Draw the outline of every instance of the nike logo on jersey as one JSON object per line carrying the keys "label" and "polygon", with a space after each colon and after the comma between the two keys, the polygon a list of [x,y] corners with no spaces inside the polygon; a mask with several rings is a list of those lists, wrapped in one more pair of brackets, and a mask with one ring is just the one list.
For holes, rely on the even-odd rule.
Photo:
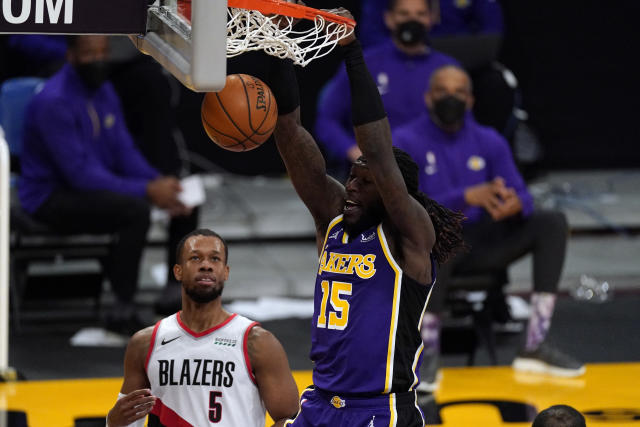
{"label": "nike logo on jersey", "polygon": [[374,230],[371,235],[367,236],[364,236],[364,234],[361,238],[361,242],[365,243],[374,240],[376,236],[376,232]]}
{"label": "nike logo on jersey", "polygon": [[176,340],[180,338],[182,336],[178,336],[178,337],[173,338],[169,340],[165,340],[163,337],[161,344],[162,345],[164,345]]}
{"label": "nike logo on jersey", "polygon": [[339,233],[343,230],[339,229],[338,230],[334,232],[334,233],[329,236],[329,239],[334,239],[338,238],[339,234]]}

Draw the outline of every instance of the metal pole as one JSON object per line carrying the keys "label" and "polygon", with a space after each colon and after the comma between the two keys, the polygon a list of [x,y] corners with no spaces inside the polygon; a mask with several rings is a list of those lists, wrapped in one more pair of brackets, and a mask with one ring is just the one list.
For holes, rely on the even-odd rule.
{"label": "metal pole", "polygon": [[14,379],[15,375],[15,371],[8,366],[8,344],[9,338],[8,334],[9,298],[9,225],[10,207],[9,203],[10,193],[10,157],[8,145],[4,138],[4,133],[0,127],[0,379],[5,380]]}

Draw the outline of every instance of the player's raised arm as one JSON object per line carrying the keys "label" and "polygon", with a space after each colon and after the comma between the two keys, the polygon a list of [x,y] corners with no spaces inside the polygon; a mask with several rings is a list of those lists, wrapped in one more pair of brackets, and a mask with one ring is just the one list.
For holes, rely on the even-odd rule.
{"label": "player's raised arm", "polygon": [[435,232],[431,220],[424,207],[408,193],[407,188],[393,152],[390,128],[378,89],[365,64],[360,43],[352,36],[339,42],[342,48],[350,84],[352,103],[352,116],[357,143],[364,156],[359,162],[370,170],[384,205],[387,219],[402,238],[403,255],[418,252],[422,254],[430,251],[435,242]]}
{"label": "player's raised arm", "polygon": [[317,239],[321,245],[329,222],[335,217],[341,213],[344,201],[344,187],[332,178],[327,175],[325,161],[315,141],[308,131],[302,126],[300,118],[299,91],[295,74],[292,63],[288,60],[273,59],[273,67],[270,74],[269,84],[278,103],[279,116],[274,134],[277,146],[296,191],[311,213],[315,221],[317,232]]}

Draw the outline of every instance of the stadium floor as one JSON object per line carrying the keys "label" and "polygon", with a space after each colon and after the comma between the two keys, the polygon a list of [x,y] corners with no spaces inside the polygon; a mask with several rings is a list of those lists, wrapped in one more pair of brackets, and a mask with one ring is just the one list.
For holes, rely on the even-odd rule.
{"label": "stadium floor", "polygon": [[[640,220],[638,216],[640,171],[590,177],[557,175],[541,185],[564,188],[569,181],[579,197],[556,197],[555,206],[565,210],[573,230],[584,231],[571,236],[559,299],[549,338],[562,349],[587,363],[587,375],[578,379],[557,379],[549,377],[515,375],[509,365],[521,344],[524,333],[503,331],[497,334],[497,366],[490,366],[487,349],[480,346],[475,361],[476,367],[466,367],[467,354],[454,350],[443,353],[444,379],[434,401],[423,397],[419,402],[433,416],[439,412],[444,427],[499,426],[528,427],[535,412],[553,404],[571,404],[586,414],[589,427],[640,427],[640,309],[640,275],[637,262],[640,251]],[[102,347],[74,346],[69,342],[78,330],[99,325],[99,319],[86,301],[48,301],[45,306],[27,307],[20,330],[11,329],[8,363],[27,380],[0,384],[0,408],[25,412],[30,427],[83,427],[104,426],[103,416],[112,405],[121,382],[124,346]],[[308,214],[287,182],[263,180],[232,181],[226,184],[209,184],[208,195],[211,205],[203,209],[202,225],[214,229],[231,240],[230,254],[231,276],[224,293],[229,302],[251,295],[258,297],[285,296],[303,301],[311,296],[312,288],[309,284],[317,259],[313,242],[306,240],[312,227]],[[283,342],[300,390],[311,383],[309,354],[310,336],[309,318],[302,315],[260,321]],[[151,305],[163,287],[154,280],[154,270],[164,259],[163,249],[156,244],[146,252],[142,270],[140,304],[149,323],[154,321]],[[597,303],[578,300],[569,296],[583,273],[611,282],[614,291],[605,302]],[[525,258],[510,269],[511,284],[505,292],[524,296],[530,288],[530,262]],[[18,414],[0,418],[0,427],[25,427]],[[545,205],[549,191],[535,197]],[[296,241],[267,241],[285,236]],[[448,337],[454,343],[462,340],[454,334]],[[162,227],[155,227],[151,239],[160,232]],[[109,294],[103,300],[109,304]]]}
{"label": "stadium floor", "polygon": [[[634,427],[640,423],[640,409],[638,405],[638,380],[640,376],[640,363],[609,364],[588,364],[585,376],[578,379],[560,379],[536,375],[519,375],[505,367],[445,368],[440,389],[436,394],[435,398],[440,410],[438,415],[442,421],[432,425],[441,425],[445,427],[468,426],[499,427],[528,427],[536,411],[559,402],[572,405],[586,415],[589,427]],[[29,427],[84,427],[104,425],[104,416],[112,404],[121,384],[121,378],[31,381],[0,385],[0,400],[9,410],[25,412]],[[294,375],[300,391],[311,382],[311,371],[296,371]],[[427,408],[424,403],[420,397],[418,402]]]}

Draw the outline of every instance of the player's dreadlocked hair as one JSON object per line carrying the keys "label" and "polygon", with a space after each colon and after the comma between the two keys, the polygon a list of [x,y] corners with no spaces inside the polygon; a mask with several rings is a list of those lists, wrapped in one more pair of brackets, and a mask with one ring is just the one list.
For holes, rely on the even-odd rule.
{"label": "player's dreadlocked hair", "polygon": [[455,212],[443,206],[431,199],[424,193],[418,190],[418,166],[408,153],[396,147],[393,147],[394,156],[404,179],[405,184],[410,195],[420,202],[426,209],[430,217],[434,227],[436,235],[436,241],[432,252],[438,264],[442,265],[457,252],[466,248],[462,236],[462,222],[465,217],[461,212]]}

